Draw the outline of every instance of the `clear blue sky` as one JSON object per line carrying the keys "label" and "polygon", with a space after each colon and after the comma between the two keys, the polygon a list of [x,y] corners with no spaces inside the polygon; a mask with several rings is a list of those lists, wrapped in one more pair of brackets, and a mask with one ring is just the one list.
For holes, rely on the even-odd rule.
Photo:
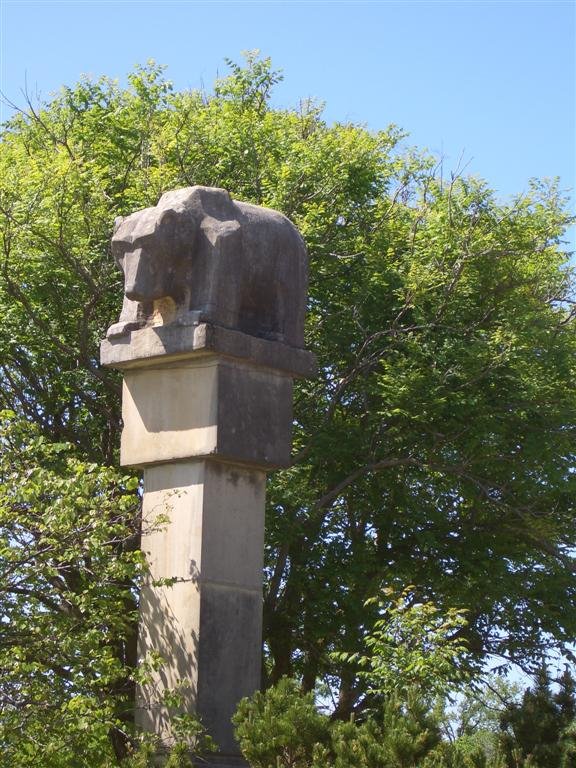
{"label": "clear blue sky", "polygon": [[525,190],[530,177],[560,176],[563,187],[574,189],[576,182],[576,9],[574,1],[482,0],[379,2],[320,0],[209,2],[164,0],[1,0],[1,90],[10,100],[23,104],[23,86],[46,97],[62,84],[73,84],[82,73],[118,77],[121,81],[134,65],[152,58],[168,67],[167,73],[177,88],[211,86],[216,75],[226,73],[225,57],[239,60],[241,50],[258,48],[284,71],[285,81],[277,88],[275,102],[282,106],[297,105],[300,98],[312,96],[326,102],[326,119],[358,121],[378,130],[393,122],[410,132],[410,143],[443,155],[447,169],[456,167],[462,154],[469,172],[483,177],[504,197]]}

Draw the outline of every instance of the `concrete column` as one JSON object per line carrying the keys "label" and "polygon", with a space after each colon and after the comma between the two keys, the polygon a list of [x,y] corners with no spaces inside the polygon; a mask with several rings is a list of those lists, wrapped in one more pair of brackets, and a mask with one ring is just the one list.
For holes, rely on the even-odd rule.
{"label": "concrete column", "polygon": [[[157,652],[167,661],[139,692],[137,704],[138,721],[143,728],[169,738],[168,713],[161,701],[161,693],[167,689],[180,690],[184,711],[197,711],[223,753],[235,752],[229,720],[239,699],[256,691],[260,683],[261,618],[265,480],[264,471],[209,460],[156,465],[144,470],[145,486],[142,547],[150,563],[150,578],[141,595],[141,624],[139,640],[139,656],[142,660]],[[166,578],[177,580],[171,586],[154,586],[154,582]],[[158,521],[158,515],[169,519]]]}
{"label": "concrete column", "polygon": [[312,375],[315,367],[314,357],[307,351],[205,323],[197,325],[169,325],[135,330],[103,341],[101,351],[102,363],[123,370],[123,430],[121,446],[121,465],[144,468],[144,488],[142,545],[151,569],[141,595],[140,610],[139,657],[141,664],[159,654],[163,662],[137,694],[137,723],[169,740],[168,712],[162,697],[166,690],[178,690],[182,697],[181,711],[197,712],[222,752],[213,761],[223,766],[242,765],[229,720],[241,698],[254,692],[260,685],[265,482],[267,471],[289,464],[291,441],[293,377]]}

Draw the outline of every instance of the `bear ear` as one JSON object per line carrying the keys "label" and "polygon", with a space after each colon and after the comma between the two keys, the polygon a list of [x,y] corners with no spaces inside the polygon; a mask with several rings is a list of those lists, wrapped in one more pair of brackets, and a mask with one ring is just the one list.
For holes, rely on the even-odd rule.
{"label": "bear ear", "polygon": [[113,235],[116,234],[116,233],[125,219],[125,217],[119,216],[115,218],[114,222],[113,231]]}

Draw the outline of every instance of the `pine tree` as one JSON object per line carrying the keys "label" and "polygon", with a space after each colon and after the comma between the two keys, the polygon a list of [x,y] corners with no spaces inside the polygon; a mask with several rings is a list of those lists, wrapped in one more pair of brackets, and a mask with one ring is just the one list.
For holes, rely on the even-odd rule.
{"label": "pine tree", "polygon": [[569,768],[576,765],[576,734],[573,727],[576,708],[576,684],[568,668],[557,681],[560,687],[558,692],[554,694],[551,688],[552,680],[545,665],[538,672],[534,687],[526,690],[520,704],[509,705],[502,715],[501,722],[502,734],[501,743],[504,750],[509,768]]}

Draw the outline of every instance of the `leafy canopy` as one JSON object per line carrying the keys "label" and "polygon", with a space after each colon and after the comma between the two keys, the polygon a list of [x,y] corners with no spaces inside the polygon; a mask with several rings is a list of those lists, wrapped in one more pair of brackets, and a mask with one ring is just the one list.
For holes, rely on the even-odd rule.
{"label": "leafy canopy", "polygon": [[132,686],[126,676],[126,658],[133,631],[136,607],[132,591],[141,573],[143,557],[136,547],[138,498],[134,493],[134,481],[109,468],[80,459],[69,443],[49,443],[36,426],[20,420],[14,413],[3,412],[0,430],[0,592],[2,603],[2,629],[0,645],[0,753],[2,765],[61,767],[81,754],[80,766],[95,766],[109,735],[121,733],[131,708]]}
{"label": "leafy canopy", "polygon": [[[471,664],[491,655],[535,669],[550,648],[568,651],[576,630],[574,613],[563,609],[574,600],[575,482],[574,283],[561,238],[570,220],[557,185],[534,181],[527,193],[503,204],[483,181],[454,174],[446,179],[432,157],[404,147],[402,133],[393,127],[375,133],[350,123],[326,124],[319,106],[306,101],[296,109],[273,108],[269,95],[280,76],[267,60],[251,55],[208,93],[174,90],[157,64],[135,69],[126,88],[106,78],[65,87],[46,104],[29,104],[6,123],[0,144],[0,308],[0,405],[31,425],[49,446],[65,443],[80,466],[81,505],[67,492],[56,508],[54,483],[73,484],[74,471],[55,454],[37,459],[48,493],[36,492],[33,520],[26,504],[11,503],[2,521],[2,646],[15,660],[25,647],[36,684],[53,688],[59,701],[75,701],[76,688],[67,681],[69,667],[31,641],[37,626],[83,670],[107,662],[100,682],[82,676],[81,694],[105,709],[102,721],[112,725],[123,716],[120,702],[136,658],[129,619],[135,616],[133,557],[118,526],[130,525],[122,484],[94,494],[87,487],[117,462],[120,423],[118,374],[100,368],[97,342],[119,314],[122,286],[108,249],[114,218],[155,203],[166,189],[195,184],[225,187],[235,198],[278,208],[296,222],[311,254],[307,345],[319,355],[320,376],[296,386],[294,466],[271,477],[268,494],[264,620],[266,684],[296,673],[308,691],[323,679],[338,691],[337,714],[344,718],[366,706],[369,683],[357,674],[361,669],[332,655],[363,653],[364,642],[383,617],[377,600],[385,586],[397,591],[414,584],[414,601],[437,608],[441,617],[465,609],[467,624],[453,629],[452,641],[465,644]],[[3,467],[12,467],[7,500],[30,486],[23,442],[1,440]],[[35,536],[41,518],[43,534],[71,550],[50,560],[41,543],[17,583],[11,580],[12,561]],[[19,688],[19,676],[10,663],[2,677],[2,692]],[[9,722],[31,723],[17,699]],[[75,606],[77,623],[68,639],[67,602]],[[89,642],[98,620],[104,628],[100,644]],[[117,571],[121,586],[97,592]],[[33,710],[43,717],[38,697],[31,698]]]}

